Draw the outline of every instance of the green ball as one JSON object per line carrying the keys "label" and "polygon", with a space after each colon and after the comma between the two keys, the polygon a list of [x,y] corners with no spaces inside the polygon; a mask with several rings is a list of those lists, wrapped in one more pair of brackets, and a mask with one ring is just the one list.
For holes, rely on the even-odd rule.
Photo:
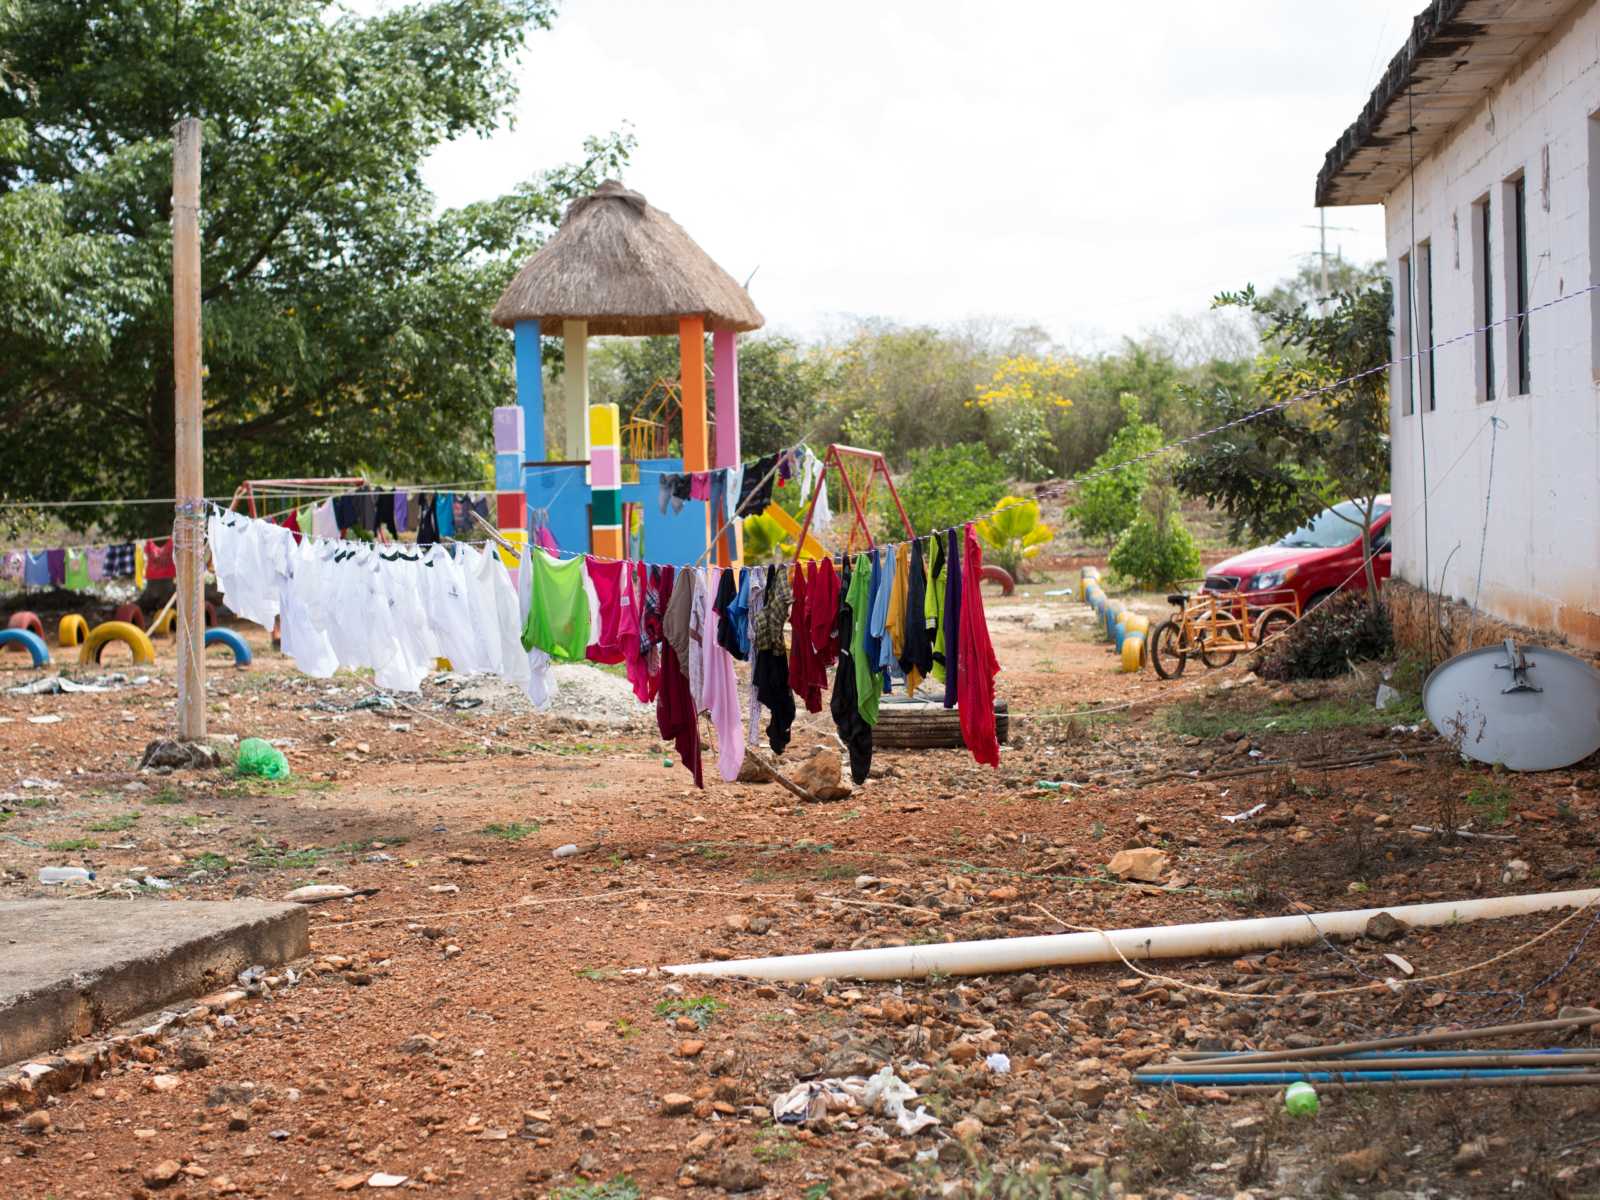
{"label": "green ball", "polygon": [[1319,1111],[1319,1098],[1314,1088],[1307,1082],[1297,1082],[1290,1085],[1286,1091],[1284,1099],[1285,1107],[1289,1114],[1296,1117],[1313,1116]]}

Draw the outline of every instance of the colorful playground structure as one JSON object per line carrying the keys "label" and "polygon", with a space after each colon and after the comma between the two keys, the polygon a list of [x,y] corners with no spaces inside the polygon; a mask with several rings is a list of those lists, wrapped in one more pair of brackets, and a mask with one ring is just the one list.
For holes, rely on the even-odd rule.
{"label": "colorful playground structure", "polygon": [[[746,292],[667,215],[615,181],[606,181],[592,194],[573,203],[557,233],[521,269],[497,303],[491,319],[513,332],[518,403],[494,412],[497,524],[509,536],[527,537],[542,525],[562,551],[687,564],[714,552],[719,563],[738,561],[737,526],[712,543],[725,522],[703,501],[689,500],[678,510],[657,504],[660,476],[738,466],[741,462],[737,336],[765,323]],[[587,358],[588,337],[677,335],[680,349],[680,377],[662,384],[653,410],[630,414],[626,441],[617,405],[590,403]],[[543,370],[544,336],[562,337],[562,446],[548,445]],[[704,338],[712,341],[710,398],[715,403],[715,421],[709,411]],[[678,424],[680,454],[672,455],[672,419]]]}

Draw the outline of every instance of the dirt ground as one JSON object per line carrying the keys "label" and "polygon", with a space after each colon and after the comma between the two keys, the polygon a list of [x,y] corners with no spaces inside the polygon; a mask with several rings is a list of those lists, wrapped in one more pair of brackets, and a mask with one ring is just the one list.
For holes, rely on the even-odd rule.
{"label": "dirt ground", "polygon": [[[1579,887],[1596,877],[1596,769],[1510,777],[1457,762],[1406,710],[1373,711],[1374,679],[1278,691],[1235,668],[1162,681],[1119,674],[1081,606],[1037,584],[989,607],[1013,733],[996,772],[955,751],[880,751],[870,781],[840,803],[803,805],[777,786],[709,783],[700,793],[654,735],[650,711],[612,704],[620,680],[597,671],[561,715],[537,715],[489,686],[450,678],[387,705],[361,677],[301,678],[251,629],[258,660],[246,671],[211,660],[211,731],[278,741],[294,772],[278,784],[241,779],[228,770],[139,773],[140,751],[173,727],[171,643],[154,670],[116,659],[73,676],[122,675],[106,692],[0,697],[0,898],[62,894],[35,883],[40,866],[83,863],[98,873],[81,902],[280,895],[306,882],[376,890],[311,909],[313,958],[256,984],[240,1009],[50,1103],[43,1132],[0,1116],[0,1195],[29,1200],[167,1195],[324,1196],[386,1183],[443,1196],[617,1200],[726,1192],[768,1197],[971,1196],[1579,1196],[1600,1194],[1600,1089],[1326,1093],[1317,1118],[1287,1119],[1279,1098],[1138,1087],[1130,1072],[1177,1050],[1298,1046],[1410,1030],[1538,1019],[1600,1001],[1594,914],[1538,916],[1216,960],[1088,967],[897,983],[770,984],[670,978],[648,968],[703,960],[1229,918]],[[772,1098],[809,1078],[872,1074],[890,1065],[939,1123],[907,1136],[889,1118],[850,1107],[799,1128],[772,1122]],[[1104,869],[1119,849],[1160,848],[1169,862],[1156,884],[1121,883]],[[1506,956],[1449,979],[1391,990],[1391,954],[1427,978]],[[790,755],[833,740],[823,717],[804,717]],[[1410,828],[1469,823],[1486,837],[1445,840]],[[0,687],[38,679],[6,658]]]}

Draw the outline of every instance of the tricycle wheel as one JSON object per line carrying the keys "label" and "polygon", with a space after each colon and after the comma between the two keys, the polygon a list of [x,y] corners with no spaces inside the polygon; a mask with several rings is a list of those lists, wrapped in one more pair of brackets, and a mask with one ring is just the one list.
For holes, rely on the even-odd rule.
{"label": "tricycle wheel", "polygon": [[1167,620],[1158,625],[1148,641],[1148,654],[1158,676],[1164,679],[1174,679],[1181,675],[1186,665],[1187,653],[1183,646],[1182,629],[1173,620]]}

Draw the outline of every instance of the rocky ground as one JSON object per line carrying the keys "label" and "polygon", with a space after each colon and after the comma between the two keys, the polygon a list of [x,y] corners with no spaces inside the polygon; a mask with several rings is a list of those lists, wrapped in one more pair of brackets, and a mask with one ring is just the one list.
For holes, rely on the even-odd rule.
{"label": "rocky ground", "polygon": [[[107,659],[107,691],[0,696],[0,898],[62,893],[35,883],[40,866],[83,863],[97,872],[81,903],[279,895],[314,882],[372,891],[312,909],[313,959],[249,984],[250,997],[32,1113],[0,1113],[0,1194],[22,1198],[169,1195],[317,1196],[391,1186],[443,1195],[604,1200],[727,1192],[771,1197],[966,1196],[1583,1196],[1600,1190],[1599,1089],[1327,1093],[1316,1119],[1288,1119],[1278,1098],[1139,1087],[1132,1070],[1182,1049],[1295,1046],[1418,1029],[1544,1018],[1598,999],[1592,910],[1527,946],[1561,917],[1527,917],[1215,960],[1087,967],[899,982],[754,983],[667,977],[661,964],[1376,906],[1581,886],[1595,876],[1596,770],[1509,777],[1460,763],[1404,709],[1372,710],[1374,680],[1276,690],[1235,668],[1168,683],[1118,674],[1078,605],[1036,586],[990,609],[1014,731],[996,772],[955,751],[882,752],[867,784],[840,802],[811,806],[768,783],[692,789],[616,676],[579,667],[557,714],[536,714],[492,681],[439,678],[418,697],[379,698],[366,680],[300,678],[265,646],[248,672],[214,665],[209,706],[213,731],[275,740],[295,774],[272,784],[225,771],[138,772],[144,744],[170,731],[175,693],[170,658],[150,670]],[[918,1093],[904,1107],[937,1119],[910,1134],[858,1091],[802,1126],[774,1123],[772,1101],[806,1080],[873,1076],[887,1067]],[[1451,979],[1386,988],[1395,954],[1424,979],[1475,966]],[[790,756],[831,742],[824,720],[805,718]],[[1445,839],[1411,827],[1468,825],[1483,837]]]}

